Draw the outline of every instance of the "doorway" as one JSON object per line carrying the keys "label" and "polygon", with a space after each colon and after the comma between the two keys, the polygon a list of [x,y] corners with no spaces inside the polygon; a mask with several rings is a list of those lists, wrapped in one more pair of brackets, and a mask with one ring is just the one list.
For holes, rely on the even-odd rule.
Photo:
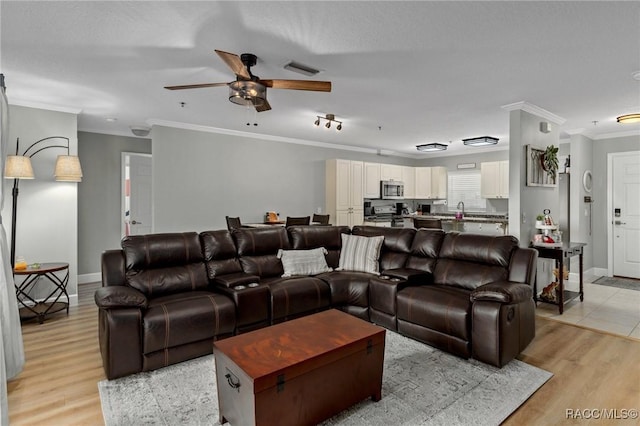
{"label": "doorway", "polygon": [[152,197],[152,155],[150,154],[123,152],[121,158],[122,170],[121,177],[122,175],[121,226],[121,236],[138,235],[153,233]]}
{"label": "doorway", "polygon": [[608,202],[609,244],[608,275],[640,279],[640,196],[640,151],[608,153]]}

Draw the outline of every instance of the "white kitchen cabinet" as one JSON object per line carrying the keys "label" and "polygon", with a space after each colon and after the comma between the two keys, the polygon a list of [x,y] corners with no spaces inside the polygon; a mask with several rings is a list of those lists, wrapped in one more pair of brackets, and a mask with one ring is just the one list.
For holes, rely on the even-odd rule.
{"label": "white kitchen cabinet", "polygon": [[415,199],[428,199],[432,198],[431,177],[431,167],[416,167],[415,170]]}
{"label": "white kitchen cabinet", "polygon": [[432,194],[432,198],[437,199],[447,199],[447,169],[444,167],[431,167],[431,178]]}
{"label": "white kitchen cabinet", "polygon": [[410,166],[402,166],[402,179],[401,179],[404,184],[404,198],[411,199],[415,198],[415,168]]}
{"label": "white kitchen cabinet", "polygon": [[364,174],[364,163],[360,161],[355,161],[336,159],[326,160],[326,209],[328,214],[335,218],[334,224],[339,226],[343,225],[352,226],[362,224],[364,216],[363,206]]}
{"label": "white kitchen cabinet", "polygon": [[363,198],[380,198],[381,164],[377,163],[364,163],[364,191]]}
{"label": "white kitchen cabinet", "polygon": [[402,166],[397,165],[385,164],[380,164],[380,179],[384,181],[390,181],[388,180],[398,181],[402,181]]}
{"label": "white kitchen cabinet", "polygon": [[417,167],[415,170],[415,199],[447,199],[447,169],[444,167]]}
{"label": "white kitchen cabinet", "polygon": [[501,199],[505,198],[509,198],[509,161],[505,160],[504,161],[486,162],[481,163],[481,196],[484,198],[497,198]]}

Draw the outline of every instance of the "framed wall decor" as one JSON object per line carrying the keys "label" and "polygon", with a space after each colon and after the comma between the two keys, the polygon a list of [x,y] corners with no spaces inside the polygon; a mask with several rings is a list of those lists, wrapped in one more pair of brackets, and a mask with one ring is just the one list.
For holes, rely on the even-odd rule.
{"label": "framed wall decor", "polygon": [[557,172],[554,176],[546,171],[543,166],[543,163],[545,148],[537,147],[530,145],[526,145],[526,186],[549,187],[557,187]]}

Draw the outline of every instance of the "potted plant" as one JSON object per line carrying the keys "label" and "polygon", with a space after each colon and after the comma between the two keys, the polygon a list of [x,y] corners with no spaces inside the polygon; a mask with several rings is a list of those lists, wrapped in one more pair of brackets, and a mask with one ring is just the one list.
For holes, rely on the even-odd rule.
{"label": "potted plant", "polygon": [[541,166],[551,179],[553,183],[555,183],[557,171],[559,166],[557,154],[559,148],[552,145],[546,147],[545,151],[540,155]]}
{"label": "potted plant", "polygon": [[544,216],[542,214],[538,214],[536,217],[536,227],[538,227],[544,225]]}

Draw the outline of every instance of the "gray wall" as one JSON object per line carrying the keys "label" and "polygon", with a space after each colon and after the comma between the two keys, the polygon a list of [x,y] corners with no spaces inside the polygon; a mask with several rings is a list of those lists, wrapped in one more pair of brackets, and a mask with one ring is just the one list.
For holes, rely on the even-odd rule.
{"label": "gray wall", "polygon": [[542,148],[552,145],[559,146],[559,135],[558,126],[552,126],[551,133],[541,133],[539,122],[548,120],[522,110],[512,110],[510,115],[509,188],[509,230],[511,234],[519,238],[521,246],[527,246],[537,231],[535,227],[535,219],[537,214],[541,214],[544,209],[550,209],[552,213],[559,210],[559,195],[557,187],[544,187],[526,186],[527,159],[526,154],[526,145],[531,145]]}
{"label": "gray wall", "polygon": [[262,222],[266,211],[278,211],[282,217],[288,216],[311,215],[318,208],[325,212],[325,160],[335,158],[394,164],[414,165],[413,159],[394,157],[382,157],[375,154],[257,139],[243,136],[220,134],[158,126],[154,126],[152,130],[153,160],[153,178],[154,232],[200,231],[226,228],[225,216],[239,216],[243,222]]}
{"label": "gray wall", "polygon": [[[592,234],[593,240],[599,243],[593,245],[593,263],[594,267],[608,269],[607,244],[611,225],[607,221],[607,200],[608,184],[607,180],[608,172],[607,154],[611,153],[633,151],[640,151],[640,136],[628,136],[615,138],[595,140],[593,142],[593,168],[592,172],[593,180],[593,186],[592,195],[594,202],[592,207],[593,211],[593,230]],[[583,175],[579,175],[579,180],[581,185]],[[573,172],[573,162],[572,164],[572,174]]]}
{"label": "gray wall", "polygon": [[[78,190],[82,183],[55,181],[53,175],[57,156],[66,154],[66,149],[51,148],[39,152],[31,160],[35,175],[35,179],[23,179],[19,181],[18,213],[16,217],[16,256],[23,256],[28,263],[61,262],[69,263],[69,278],[67,291],[71,298],[70,302],[75,304],[77,295],[78,237],[77,221],[78,205]],[[70,139],[70,154],[74,156],[77,151],[77,115],[72,113],[9,105],[9,152],[15,153],[16,138],[20,139],[20,155],[32,144],[41,139],[53,136],[62,136]],[[2,218],[8,237],[11,231],[12,191],[13,179],[2,179],[3,189],[5,196]],[[40,280],[38,285],[30,293],[33,298],[43,298],[53,290],[53,286],[46,280]],[[64,145],[65,141],[58,139],[41,142],[37,147]]]}
{"label": "gray wall", "polygon": [[82,132],[78,132],[78,151],[84,174],[83,181],[78,187],[78,273],[82,275],[100,272],[100,257],[103,250],[120,248],[121,229],[121,152],[151,153],[151,141],[147,139]]}
{"label": "gray wall", "polygon": [[[592,220],[592,215],[588,205],[584,203],[584,196],[587,195],[582,186],[582,176],[585,170],[592,170],[594,157],[593,152],[593,141],[583,135],[572,135],[570,139],[571,171],[570,191],[569,195],[570,203],[570,234],[572,242],[580,242],[588,244],[583,251],[584,269],[587,270],[594,266],[594,258],[593,254],[594,248],[593,240],[592,230],[596,223],[590,223]],[[579,266],[579,259],[575,257],[571,259],[571,271],[577,271]],[[606,163],[606,155],[604,160]]]}

